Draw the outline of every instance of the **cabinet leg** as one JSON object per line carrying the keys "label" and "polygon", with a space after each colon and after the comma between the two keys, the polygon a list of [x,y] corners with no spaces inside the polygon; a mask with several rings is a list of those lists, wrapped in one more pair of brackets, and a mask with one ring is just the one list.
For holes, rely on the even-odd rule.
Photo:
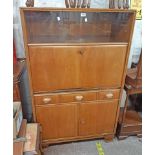
{"label": "cabinet leg", "polygon": [[[49,144],[42,144],[42,150],[45,148],[49,147]],[[42,151],[42,152],[44,152]]]}
{"label": "cabinet leg", "polygon": [[42,138],[42,128],[40,124],[40,147],[39,145],[40,149],[40,155],[44,155],[43,151]]}
{"label": "cabinet leg", "polygon": [[44,153],[40,151],[39,150],[39,154],[36,155],[44,155]]}
{"label": "cabinet leg", "polygon": [[137,134],[138,139],[139,138],[142,138],[142,134]]}
{"label": "cabinet leg", "polygon": [[43,148],[41,146],[40,151],[40,155],[44,155]]}
{"label": "cabinet leg", "polygon": [[119,135],[117,136],[118,140],[124,140],[129,136],[123,136]]}
{"label": "cabinet leg", "polygon": [[113,141],[114,137],[114,134],[110,135],[105,135],[104,138],[105,142],[109,142]]}

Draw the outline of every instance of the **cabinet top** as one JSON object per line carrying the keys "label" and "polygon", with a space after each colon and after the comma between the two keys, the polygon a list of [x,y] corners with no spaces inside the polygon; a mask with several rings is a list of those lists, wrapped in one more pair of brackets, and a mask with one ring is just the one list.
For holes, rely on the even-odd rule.
{"label": "cabinet top", "polygon": [[136,10],[132,9],[110,9],[94,8],[63,8],[47,7],[20,7],[20,10],[35,11],[68,11],[79,12],[83,11],[81,12],[131,12],[136,13]]}
{"label": "cabinet top", "polygon": [[24,7],[20,8],[23,28],[25,40],[26,44],[43,44],[68,43],[66,44],[73,43],[128,43],[130,39],[135,18],[135,10],[113,9],[95,9],[93,8],[89,9],[57,8],[29,8]]}

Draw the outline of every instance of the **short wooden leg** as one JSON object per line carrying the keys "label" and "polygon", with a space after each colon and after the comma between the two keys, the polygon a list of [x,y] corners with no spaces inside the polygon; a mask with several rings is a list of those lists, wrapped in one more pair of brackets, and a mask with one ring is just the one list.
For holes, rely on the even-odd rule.
{"label": "short wooden leg", "polygon": [[142,134],[137,134],[138,139],[139,138],[142,138]]}
{"label": "short wooden leg", "polygon": [[123,136],[119,135],[117,136],[118,140],[123,140],[127,138],[129,136]]}
{"label": "short wooden leg", "polygon": [[[49,144],[42,144],[42,149],[49,147]],[[42,152],[43,152],[43,151],[42,150]]]}
{"label": "short wooden leg", "polygon": [[44,153],[40,151],[39,152],[37,155],[44,155]]}
{"label": "short wooden leg", "polygon": [[[40,125],[40,147],[39,145],[40,149],[40,154],[43,155],[44,155],[43,151],[42,138],[42,127]],[[47,147],[48,147],[48,146],[47,145]]]}
{"label": "short wooden leg", "polygon": [[41,146],[40,151],[40,155],[44,155],[43,148]]}
{"label": "short wooden leg", "polygon": [[109,142],[113,141],[114,137],[114,134],[110,135],[105,135],[104,138],[105,142]]}

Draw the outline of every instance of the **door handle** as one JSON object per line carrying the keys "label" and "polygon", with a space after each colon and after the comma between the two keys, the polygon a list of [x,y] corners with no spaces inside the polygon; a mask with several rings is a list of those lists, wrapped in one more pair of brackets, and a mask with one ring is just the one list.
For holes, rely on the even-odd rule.
{"label": "door handle", "polygon": [[112,93],[108,93],[107,95],[106,93],[106,97],[110,99],[111,98],[113,98],[113,94]]}
{"label": "door handle", "polygon": [[44,97],[43,101],[46,105],[47,103],[51,102],[51,98],[47,98],[49,97],[45,98]]}
{"label": "door handle", "polygon": [[83,96],[79,95],[80,96],[75,96],[76,101],[79,101],[83,100]]}

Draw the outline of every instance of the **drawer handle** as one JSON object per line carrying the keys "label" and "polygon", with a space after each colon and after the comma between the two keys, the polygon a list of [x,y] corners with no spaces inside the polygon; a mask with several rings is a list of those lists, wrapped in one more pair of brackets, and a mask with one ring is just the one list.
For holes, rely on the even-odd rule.
{"label": "drawer handle", "polygon": [[44,98],[43,101],[45,104],[49,103],[51,100],[51,98]]}
{"label": "drawer handle", "polygon": [[109,93],[105,95],[107,96],[105,97],[109,98],[113,98],[113,94],[111,93]]}
{"label": "drawer handle", "polygon": [[81,101],[83,98],[83,96],[75,96],[75,98],[77,101]]}

